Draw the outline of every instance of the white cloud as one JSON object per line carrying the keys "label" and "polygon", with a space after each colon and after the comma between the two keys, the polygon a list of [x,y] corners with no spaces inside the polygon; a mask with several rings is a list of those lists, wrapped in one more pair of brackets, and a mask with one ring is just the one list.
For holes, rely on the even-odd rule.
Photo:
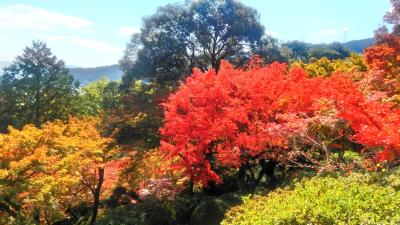
{"label": "white cloud", "polygon": [[47,30],[51,30],[58,27],[81,28],[86,28],[91,27],[93,23],[85,19],[77,17],[65,15],[60,13],[54,12],[39,8],[28,5],[20,4],[17,4],[1,7],[0,8],[0,28],[17,28],[30,29]]}
{"label": "white cloud", "polygon": [[119,53],[123,51],[123,49],[122,48],[114,47],[105,42],[97,40],[83,38],[74,36],[54,35],[48,35],[44,37],[45,40],[49,42],[66,42],[70,44],[72,43],[72,44],[91,49],[101,52],[106,52]]}
{"label": "white cloud", "polygon": [[119,32],[121,34],[125,36],[129,36],[135,33],[139,33],[140,32],[140,28],[127,26],[123,26],[125,27],[120,27],[117,29]]}

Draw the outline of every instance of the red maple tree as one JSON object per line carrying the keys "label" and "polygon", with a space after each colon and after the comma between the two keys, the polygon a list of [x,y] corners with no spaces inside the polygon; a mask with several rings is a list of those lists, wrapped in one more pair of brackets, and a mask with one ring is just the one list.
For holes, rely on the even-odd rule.
{"label": "red maple tree", "polygon": [[388,78],[397,78],[400,71],[400,38],[398,35],[386,33],[378,33],[377,36],[378,40],[377,44],[376,44],[369,48],[365,49],[364,55],[366,61],[370,68],[374,70],[381,70],[385,72]]}
{"label": "red maple tree", "polygon": [[[175,168],[184,171],[194,182],[206,185],[211,181],[220,182],[219,168],[240,167],[247,164],[252,160],[282,161],[286,159],[293,160],[293,152],[300,152],[292,146],[293,137],[300,138],[305,142],[326,152],[328,148],[319,142],[317,136],[310,135],[309,130],[314,125],[336,124],[344,119],[347,125],[351,127],[354,133],[350,138],[367,147],[383,150],[379,155],[379,159],[393,159],[399,152],[400,135],[397,130],[400,120],[399,110],[392,109],[391,103],[382,103],[362,93],[358,84],[352,80],[350,75],[336,74],[328,78],[317,77],[309,78],[304,70],[297,68],[289,70],[285,64],[274,63],[265,67],[254,65],[246,69],[235,69],[228,62],[223,62],[217,75],[214,69],[204,73],[196,71],[182,84],[177,92],[170,96],[165,106],[165,124],[161,131],[162,135],[161,150],[171,159],[175,161]],[[344,130],[340,130],[336,133],[343,135]]]}

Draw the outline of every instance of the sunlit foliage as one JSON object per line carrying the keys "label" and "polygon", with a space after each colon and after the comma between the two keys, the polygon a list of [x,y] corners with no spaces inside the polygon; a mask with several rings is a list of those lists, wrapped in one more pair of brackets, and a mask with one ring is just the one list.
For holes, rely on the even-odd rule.
{"label": "sunlit foliage", "polygon": [[0,136],[0,154],[1,158],[0,177],[1,181],[0,192],[0,204],[7,210],[1,210],[17,221],[32,218],[39,222],[44,221],[55,221],[63,218],[65,211],[70,207],[84,201],[91,202],[98,207],[98,202],[101,196],[105,195],[113,186],[113,182],[117,182],[118,171],[124,167],[124,159],[115,158],[113,140],[101,137],[97,129],[98,120],[93,118],[80,119],[72,118],[66,123],[58,121],[45,124],[41,130],[30,125],[25,126],[21,131],[9,127],[9,133]]}

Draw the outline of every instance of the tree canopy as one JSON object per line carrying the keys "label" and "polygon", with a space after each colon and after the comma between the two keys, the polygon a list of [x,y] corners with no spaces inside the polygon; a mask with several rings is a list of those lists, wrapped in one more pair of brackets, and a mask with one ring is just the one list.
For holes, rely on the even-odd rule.
{"label": "tree canopy", "polygon": [[241,56],[240,52],[249,52],[252,46],[260,40],[265,29],[260,23],[257,11],[237,1],[229,0],[225,1],[207,0],[201,0],[183,4],[168,5],[160,8],[155,14],[144,19],[144,23],[140,35],[134,35],[121,62],[125,74],[123,80],[124,87],[129,87],[133,79],[141,78],[154,80],[160,82],[177,81],[190,74],[192,68],[197,67],[204,71],[211,67],[218,70],[220,61],[224,59],[234,61],[236,57]]}
{"label": "tree canopy", "polygon": [[[162,139],[161,148],[170,159],[176,159],[177,168],[184,170],[188,177],[207,186],[209,181],[220,182],[220,169],[232,167],[239,168],[254,160],[258,161],[263,169],[260,173],[261,178],[268,168],[263,166],[265,160],[290,163],[303,162],[310,164],[320,164],[313,157],[329,161],[332,142],[342,136],[352,139],[365,146],[375,150],[374,155],[381,160],[400,157],[400,151],[398,147],[399,133],[395,131],[400,121],[400,109],[392,109],[392,103],[383,103],[370,98],[368,93],[363,93],[351,76],[337,73],[328,78],[319,77],[307,78],[307,73],[298,67],[287,71],[286,65],[275,63],[265,67],[252,66],[247,70],[235,69],[229,63],[223,63],[218,76],[214,70],[203,73],[196,71],[186,81],[175,94],[171,95],[165,105],[165,124],[161,131]],[[353,135],[348,134],[348,126],[354,131]]]}
{"label": "tree canopy", "polygon": [[8,67],[4,69],[4,73],[0,78],[0,127],[1,131],[5,131],[8,125],[10,125],[21,128],[24,124],[33,124],[38,127],[47,121],[51,121],[57,119],[67,119],[69,115],[74,114],[74,106],[73,102],[78,84],[66,69],[65,64],[62,60],[58,60],[44,42],[38,41],[33,41],[31,47],[26,47],[21,55],[16,57],[15,61]]}
{"label": "tree canopy", "polygon": [[57,121],[44,124],[42,130],[28,124],[21,130],[11,128],[8,134],[0,134],[0,155],[2,159],[0,166],[0,211],[4,211],[16,220],[22,222],[33,218],[37,222],[49,221],[53,222],[62,219],[67,210],[78,202],[85,200],[93,203],[92,221],[96,219],[97,209],[100,198],[111,194],[113,186],[117,180],[118,172],[123,168],[125,159],[115,157],[115,146],[111,138],[102,138],[97,128],[99,120],[95,118],[86,118],[80,119],[72,118],[65,122]]}

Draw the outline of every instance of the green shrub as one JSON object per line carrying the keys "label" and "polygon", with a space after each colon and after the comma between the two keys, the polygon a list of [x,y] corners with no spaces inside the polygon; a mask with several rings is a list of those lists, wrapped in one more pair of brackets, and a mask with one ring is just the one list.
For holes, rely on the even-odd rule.
{"label": "green shrub", "polygon": [[242,205],[231,208],[225,215],[222,225],[243,225],[247,224],[251,225],[280,224],[392,224],[400,224],[400,174],[398,170],[390,173],[380,173],[364,174],[356,173],[349,176],[340,176],[336,175],[322,176],[318,176],[304,179],[291,186],[271,192],[266,196],[256,195],[252,197],[245,197]]}

